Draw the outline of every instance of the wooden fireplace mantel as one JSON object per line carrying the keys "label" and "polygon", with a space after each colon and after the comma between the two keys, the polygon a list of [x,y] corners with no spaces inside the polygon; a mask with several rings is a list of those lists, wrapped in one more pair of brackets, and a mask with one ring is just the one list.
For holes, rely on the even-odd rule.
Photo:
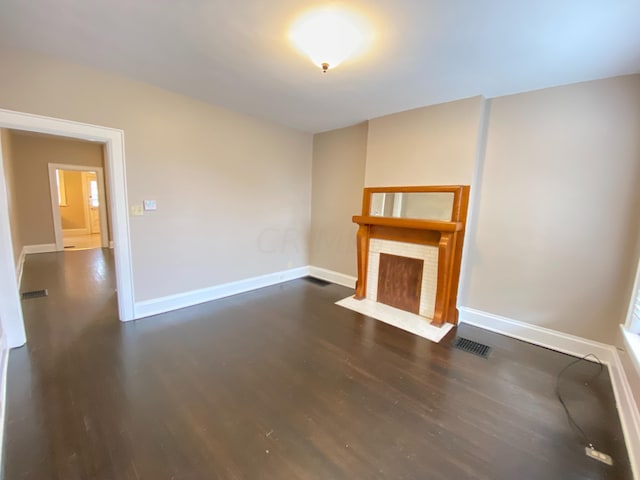
{"label": "wooden fireplace mantel", "polygon": [[[456,324],[458,320],[458,313],[456,305],[461,259],[469,196],[469,186],[461,185],[452,186],[368,188],[364,189],[362,216],[353,216],[353,222],[360,226],[357,233],[358,279],[356,285],[355,299],[362,299],[366,298],[369,251],[369,243],[372,238],[434,246],[438,247],[438,265],[435,307],[432,324],[438,326],[448,323]],[[428,220],[374,216],[370,216],[371,194],[375,192],[391,193],[400,192],[452,192],[454,196],[451,221]]]}
{"label": "wooden fireplace mantel", "polygon": [[428,230],[446,232],[454,232],[464,230],[464,225],[460,222],[451,222],[431,220],[408,219],[387,217],[361,216],[353,216],[353,222],[362,225],[373,225],[400,228],[405,228],[421,230]]}

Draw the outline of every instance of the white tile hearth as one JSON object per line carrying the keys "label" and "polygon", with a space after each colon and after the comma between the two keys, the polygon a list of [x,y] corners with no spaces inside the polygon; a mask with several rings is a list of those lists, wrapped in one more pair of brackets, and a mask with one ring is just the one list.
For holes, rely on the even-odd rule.
{"label": "white tile hearth", "polygon": [[351,296],[338,301],[335,304],[344,307],[417,335],[437,343],[453,328],[452,324],[447,323],[440,327],[432,326],[427,318],[417,315],[367,299],[357,300]]}

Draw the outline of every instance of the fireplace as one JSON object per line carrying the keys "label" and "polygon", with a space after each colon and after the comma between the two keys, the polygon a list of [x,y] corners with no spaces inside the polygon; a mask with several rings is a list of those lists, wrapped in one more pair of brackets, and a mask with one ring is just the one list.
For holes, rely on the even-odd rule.
{"label": "fireplace", "polygon": [[422,259],[413,258],[383,253],[379,253],[379,265],[377,291],[377,301],[412,313],[419,314],[420,305],[422,278],[424,263]]}
{"label": "fireplace", "polygon": [[[376,188],[365,188],[363,199],[363,215],[353,217],[353,222],[360,224],[357,236],[358,258],[358,277],[354,299],[373,301],[424,317],[437,327],[447,323],[456,324],[458,316],[456,301],[469,193],[469,186],[456,185],[450,186]],[[427,218],[413,218],[422,214]]]}
{"label": "fireplace", "polygon": [[[375,301],[399,308],[428,318],[433,318],[435,304],[437,277],[437,248],[433,246],[399,242],[374,238],[370,240],[368,265],[366,298]],[[396,279],[392,276],[390,281],[394,283],[396,288],[417,292],[418,308],[408,308],[385,301],[384,294],[381,300],[380,295],[380,271],[381,259],[385,255],[419,261],[421,266],[419,278],[414,278],[407,284],[402,285],[402,279]],[[391,270],[395,270],[396,266],[390,265]],[[385,273],[385,277],[389,278],[389,273]]]}

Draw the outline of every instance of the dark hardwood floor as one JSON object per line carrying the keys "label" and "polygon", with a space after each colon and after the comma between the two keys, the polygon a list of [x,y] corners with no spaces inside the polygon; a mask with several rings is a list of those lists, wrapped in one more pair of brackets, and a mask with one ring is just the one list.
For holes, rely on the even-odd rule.
{"label": "dark hardwood floor", "polygon": [[106,250],[30,255],[25,265],[23,290],[49,288],[49,297],[23,301],[29,344],[10,353],[4,465],[4,479],[53,480],[343,479],[631,479],[629,463],[607,371],[589,386],[583,384],[598,367],[584,362],[567,372],[562,387],[571,410],[598,448],[613,456],[613,468],[586,457],[583,442],[570,427],[554,392],[556,374],[573,358],[468,326],[459,327],[458,333],[494,347],[488,360],[452,348],[455,330],[438,345],[333,304],[350,293],[347,288],[299,280],[124,325],[117,320],[112,257]]}

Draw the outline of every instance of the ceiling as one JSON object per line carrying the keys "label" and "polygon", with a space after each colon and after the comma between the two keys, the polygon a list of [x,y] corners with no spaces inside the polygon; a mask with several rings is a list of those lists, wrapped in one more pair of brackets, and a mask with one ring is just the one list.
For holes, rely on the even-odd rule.
{"label": "ceiling", "polygon": [[369,0],[341,2],[360,11],[375,25],[377,42],[367,55],[346,62],[325,74],[287,43],[287,28],[298,14],[323,2],[300,0],[184,0],[120,0],[98,1],[76,0],[1,0],[0,5],[0,45],[34,51],[105,70],[305,131],[316,132],[345,126],[382,115],[418,107],[478,95],[490,97],[604,77],[640,72],[640,0]]}

